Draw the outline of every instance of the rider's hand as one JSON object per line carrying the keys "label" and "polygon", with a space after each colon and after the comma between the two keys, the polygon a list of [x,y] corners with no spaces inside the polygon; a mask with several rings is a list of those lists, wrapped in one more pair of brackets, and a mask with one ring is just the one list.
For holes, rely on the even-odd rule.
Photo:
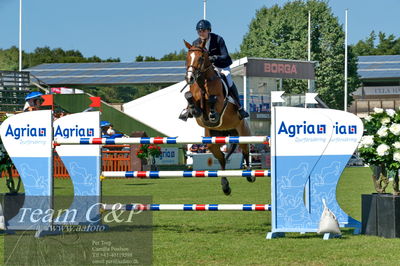
{"label": "rider's hand", "polygon": [[218,56],[216,55],[212,55],[214,56],[210,56],[209,59],[211,63],[213,63],[217,60]]}

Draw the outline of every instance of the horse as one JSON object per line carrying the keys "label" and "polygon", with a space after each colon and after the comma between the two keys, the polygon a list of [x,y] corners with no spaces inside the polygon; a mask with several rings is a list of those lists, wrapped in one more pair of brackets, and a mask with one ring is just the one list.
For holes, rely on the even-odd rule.
{"label": "horse", "polygon": [[[246,121],[239,118],[237,106],[228,100],[228,93],[227,86],[224,86],[221,76],[217,73],[209,59],[208,52],[205,48],[205,40],[198,46],[193,46],[184,40],[185,45],[188,49],[186,60],[186,74],[185,79],[188,85],[190,85],[190,90],[185,93],[185,97],[188,102],[188,109],[190,114],[195,118],[198,125],[204,128],[206,137],[217,136],[251,136],[251,131]],[[223,171],[225,169],[227,161],[236,148],[236,144],[232,145],[226,157],[220,148],[223,144],[207,144],[208,148],[218,161]],[[249,148],[248,144],[239,144],[248,170],[250,169],[249,158]],[[227,177],[221,177],[221,183],[222,189],[225,195],[231,195],[231,190]],[[255,177],[246,177],[249,182],[255,182]]]}

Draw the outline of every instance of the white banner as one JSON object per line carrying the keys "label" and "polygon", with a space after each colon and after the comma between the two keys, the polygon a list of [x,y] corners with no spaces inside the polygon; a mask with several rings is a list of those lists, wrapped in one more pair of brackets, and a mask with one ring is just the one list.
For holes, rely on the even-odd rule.
{"label": "white banner", "polygon": [[155,159],[157,165],[178,165],[179,163],[179,157],[178,159],[179,152],[179,148],[165,148],[163,147],[161,148],[162,154],[160,157]]}
{"label": "white banner", "polygon": [[[221,170],[221,167],[218,160],[214,157],[212,153],[194,153],[192,154],[193,162],[193,170]],[[243,154],[239,153],[233,153],[228,161],[227,161],[226,165],[226,169],[240,169],[242,165]]]}

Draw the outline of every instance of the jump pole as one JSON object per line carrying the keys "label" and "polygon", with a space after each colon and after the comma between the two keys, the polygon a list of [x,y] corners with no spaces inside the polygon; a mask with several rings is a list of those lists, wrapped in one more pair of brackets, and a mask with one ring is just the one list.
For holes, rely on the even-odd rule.
{"label": "jump pole", "polygon": [[119,210],[124,211],[271,211],[271,204],[122,204],[116,203],[118,204],[102,204],[101,208],[104,211],[115,211]]}
{"label": "jump pole", "polygon": [[118,171],[103,171],[101,179],[112,178],[144,178],[148,177],[152,178],[169,177],[224,177],[267,177],[271,176],[270,170],[217,170],[215,171],[128,171],[124,172]]}
{"label": "jump pole", "polygon": [[130,138],[118,138],[114,139],[102,138],[88,138],[72,139],[57,138],[53,141],[55,145],[88,145],[92,144],[105,145],[111,145],[134,144],[268,144],[269,138],[268,136],[232,136],[228,137],[203,137],[193,138],[171,137],[152,137]]}

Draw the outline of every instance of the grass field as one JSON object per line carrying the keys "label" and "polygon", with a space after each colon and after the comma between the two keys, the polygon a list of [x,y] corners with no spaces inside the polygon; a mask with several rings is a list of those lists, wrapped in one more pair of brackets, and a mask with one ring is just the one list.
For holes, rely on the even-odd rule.
{"label": "grass field", "polygon": [[[359,235],[353,235],[350,229],[343,230],[343,238],[323,241],[322,236],[315,234],[287,234],[285,238],[269,240],[265,239],[266,234],[271,228],[271,217],[269,212],[153,212],[154,225],[153,238],[153,265],[283,265],[287,264],[294,265],[306,264],[311,265],[346,265],[351,264],[362,265],[398,265],[400,258],[400,239],[388,239]],[[152,195],[154,203],[270,203],[270,178],[260,178],[254,183],[249,183],[243,178],[231,178],[232,195],[227,197],[221,192],[218,178],[176,178],[174,179],[129,179],[107,180],[103,181],[103,193],[110,196],[121,195]],[[361,219],[361,194],[373,192],[369,168],[347,168],[340,180],[337,193],[339,202],[344,210],[356,219]],[[55,194],[60,195],[69,195],[72,190],[70,180],[55,180]]]}

